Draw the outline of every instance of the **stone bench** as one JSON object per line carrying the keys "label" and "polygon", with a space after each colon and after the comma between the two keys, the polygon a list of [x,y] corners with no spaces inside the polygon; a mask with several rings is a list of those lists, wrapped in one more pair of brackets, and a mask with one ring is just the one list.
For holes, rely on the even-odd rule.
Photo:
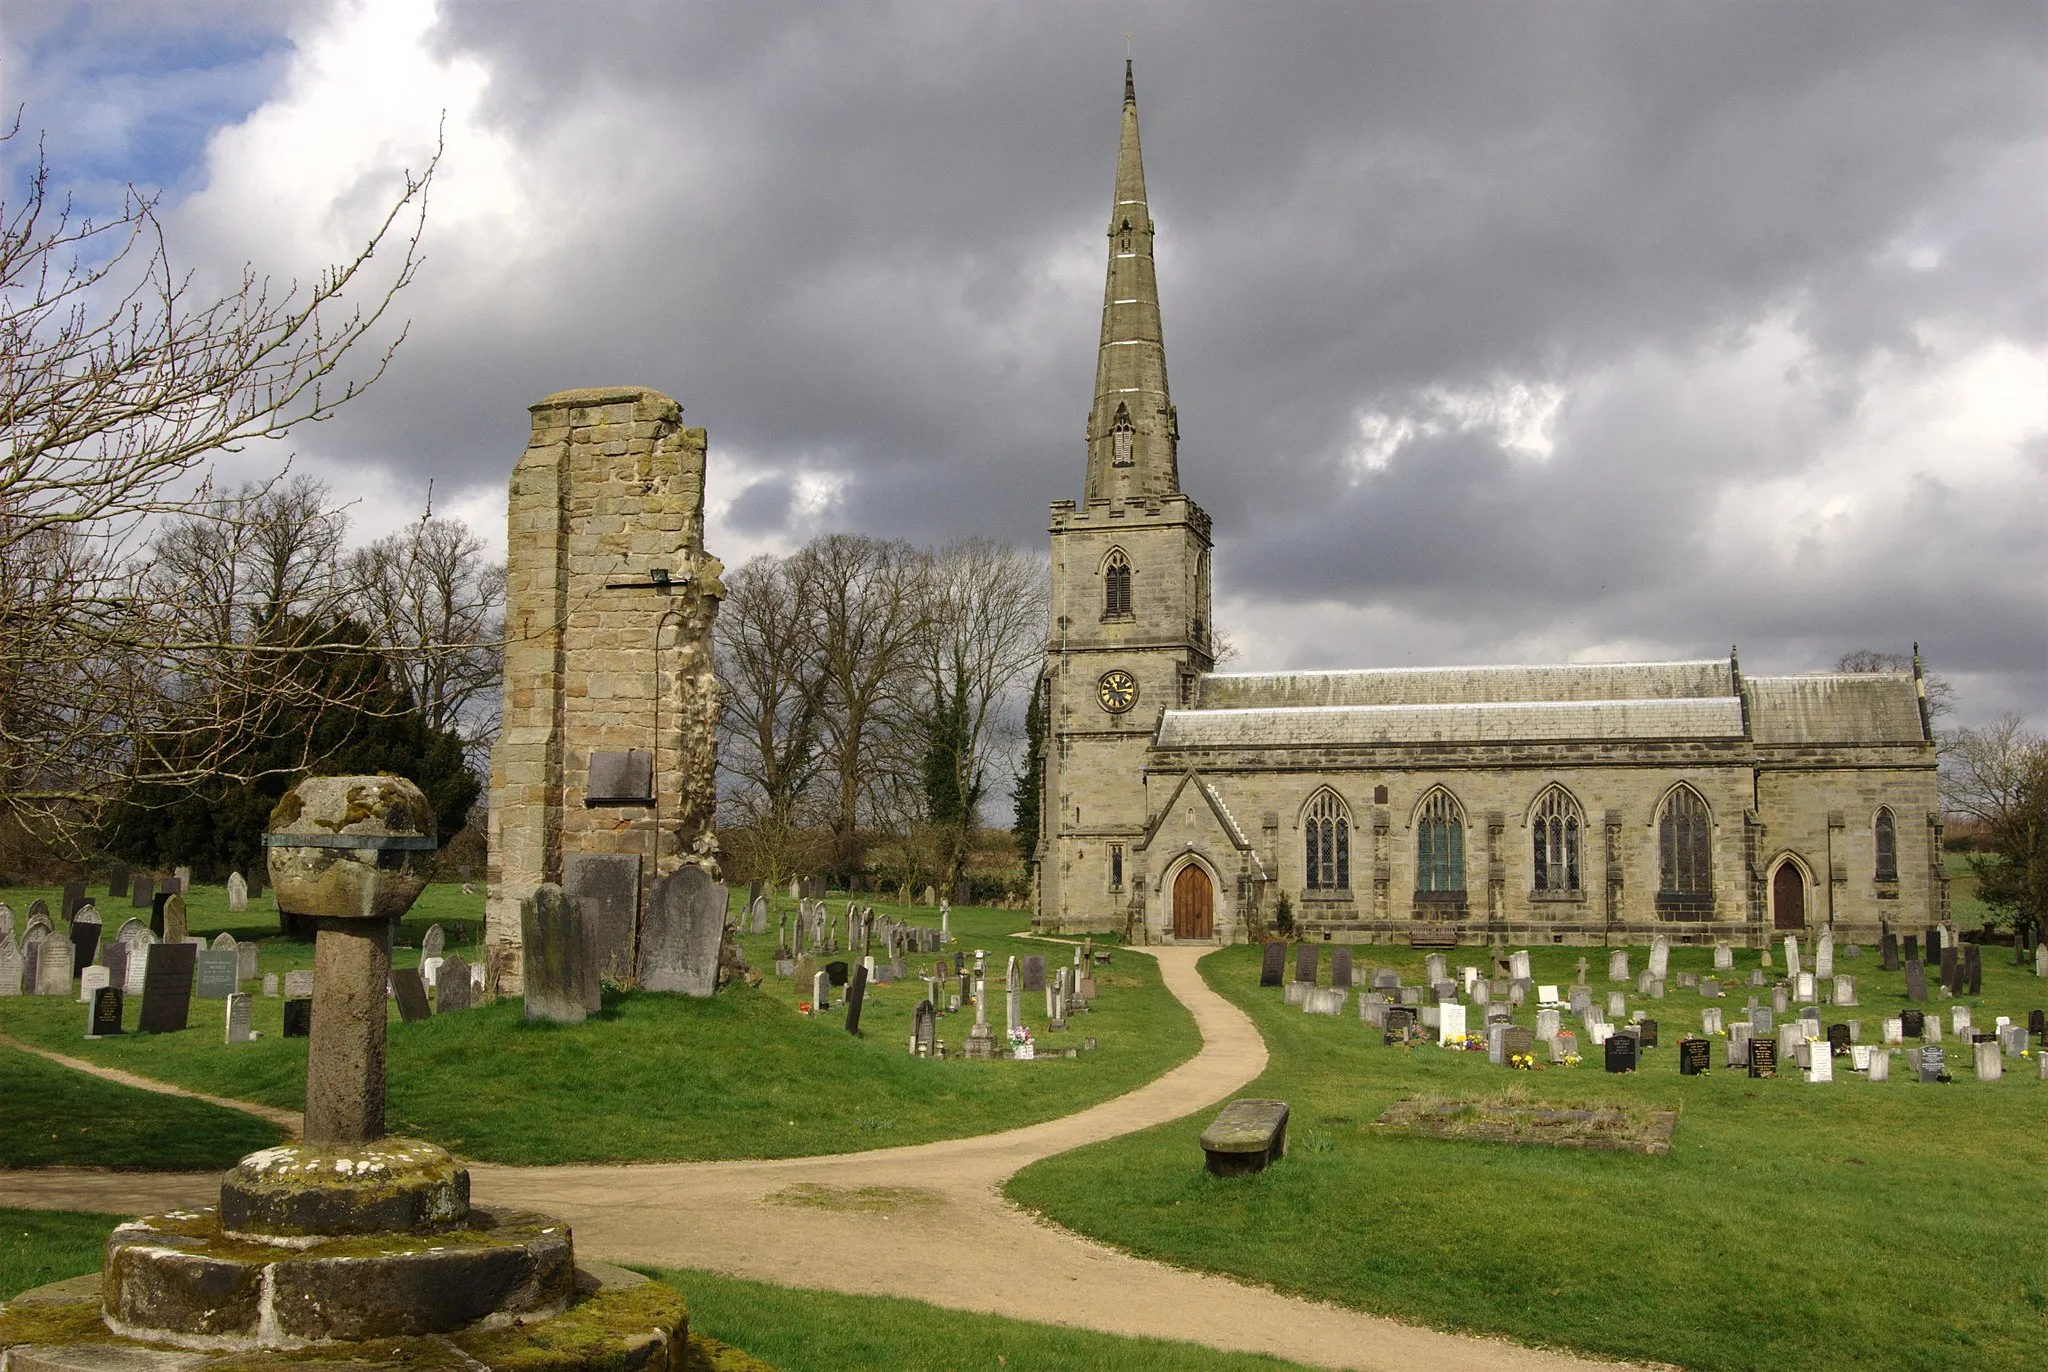
{"label": "stone bench", "polygon": [[1281,1100],[1238,1099],[1227,1104],[1201,1136],[1208,1171],[1215,1176],[1236,1176],[1263,1170],[1270,1162],[1284,1156],[1289,1105]]}
{"label": "stone bench", "polygon": [[1445,925],[1416,927],[1410,934],[1409,942],[1412,949],[1454,949],[1459,946],[1458,934],[1455,926]]}

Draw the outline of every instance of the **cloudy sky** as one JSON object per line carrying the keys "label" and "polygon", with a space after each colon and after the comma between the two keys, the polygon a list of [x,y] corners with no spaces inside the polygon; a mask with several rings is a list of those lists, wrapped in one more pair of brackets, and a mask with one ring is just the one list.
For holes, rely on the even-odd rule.
{"label": "cloudy sky", "polygon": [[[1218,621],[1247,669],[1714,655],[1737,642],[1750,672],[1822,670],[1849,649],[1922,650],[1956,685],[1964,723],[2015,710],[2048,725],[2048,9],[2038,4],[1696,3],[523,4],[412,0],[73,5],[7,0],[0,84],[43,138],[56,181],[88,207],[132,182],[164,189],[176,257],[208,281],[246,261],[285,276],[348,252],[446,126],[421,278],[402,300],[411,330],[395,371],[348,416],[298,439],[299,462],[351,498],[365,539],[434,500],[502,544],[503,489],[534,399],[563,387],[632,381],[666,390],[712,435],[710,543],[729,563],[843,529],[937,543],[977,533],[1042,547],[1047,501],[1080,494],[1126,34],[1134,48],[1184,485],[1215,519]],[[3,169],[11,201],[22,176],[21,139]]]}

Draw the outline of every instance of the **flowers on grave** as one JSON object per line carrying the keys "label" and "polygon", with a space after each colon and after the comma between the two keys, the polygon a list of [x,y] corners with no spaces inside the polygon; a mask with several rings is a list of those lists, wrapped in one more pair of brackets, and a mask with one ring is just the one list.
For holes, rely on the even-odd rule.
{"label": "flowers on grave", "polygon": [[1569,1067],[1576,1067],[1581,1065],[1582,1059],[1580,1055],[1575,1053],[1568,1053],[1563,1055],[1561,1061],[1561,1065]]}
{"label": "flowers on grave", "polygon": [[1482,1038],[1469,1034],[1447,1036],[1441,1042],[1440,1046],[1447,1049],[1462,1051],[1485,1051],[1487,1044]]}
{"label": "flowers on grave", "polygon": [[1027,1044],[1033,1040],[1028,1027],[1020,1025],[1009,1030],[1008,1035],[1009,1042],[1015,1045]]}
{"label": "flowers on grave", "polygon": [[1533,1071],[1538,1070],[1534,1057],[1529,1054],[1510,1054],[1508,1060],[1511,1070]]}
{"label": "flowers on grave", "polygon": [[804,1001],[799,1004],[798,1009],[799,1013],[805,1015],[811,1014],[813,1008],[810,1002]]}

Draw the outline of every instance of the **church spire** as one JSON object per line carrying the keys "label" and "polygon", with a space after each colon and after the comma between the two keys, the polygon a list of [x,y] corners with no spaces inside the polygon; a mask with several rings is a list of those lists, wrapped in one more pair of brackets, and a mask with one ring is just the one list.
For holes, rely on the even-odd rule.
{"label": "church spire", "polygon": [[1127,58],[1121,134],[1112,212],[1109,224],[1109,253],[1095,399],[1088,422],[1087,500],[1177,494],[1177,421],[1168,391],[1153,252],[1154,225],[1147,206],[1132,65]]}

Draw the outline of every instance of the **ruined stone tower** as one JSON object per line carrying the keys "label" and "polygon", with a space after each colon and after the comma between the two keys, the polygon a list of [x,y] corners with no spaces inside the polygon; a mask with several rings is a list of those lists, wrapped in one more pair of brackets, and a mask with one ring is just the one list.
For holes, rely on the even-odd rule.
{"label": "ruined stone tower", "polygon": [[503,990],[522,985],[520,902],[542,883],[563,884],[624,942],[627,968],[638,915],[654,882],[688,862],[717,873],[715,725],[718,707],[711,632],[722,592],[722,564],[703,548],[706,431],[683,428],[678,402],[649,388],[612,387],[563,391],[532,405],[532,436],[510,480],[503,720],[491,768],[486,943]]}

